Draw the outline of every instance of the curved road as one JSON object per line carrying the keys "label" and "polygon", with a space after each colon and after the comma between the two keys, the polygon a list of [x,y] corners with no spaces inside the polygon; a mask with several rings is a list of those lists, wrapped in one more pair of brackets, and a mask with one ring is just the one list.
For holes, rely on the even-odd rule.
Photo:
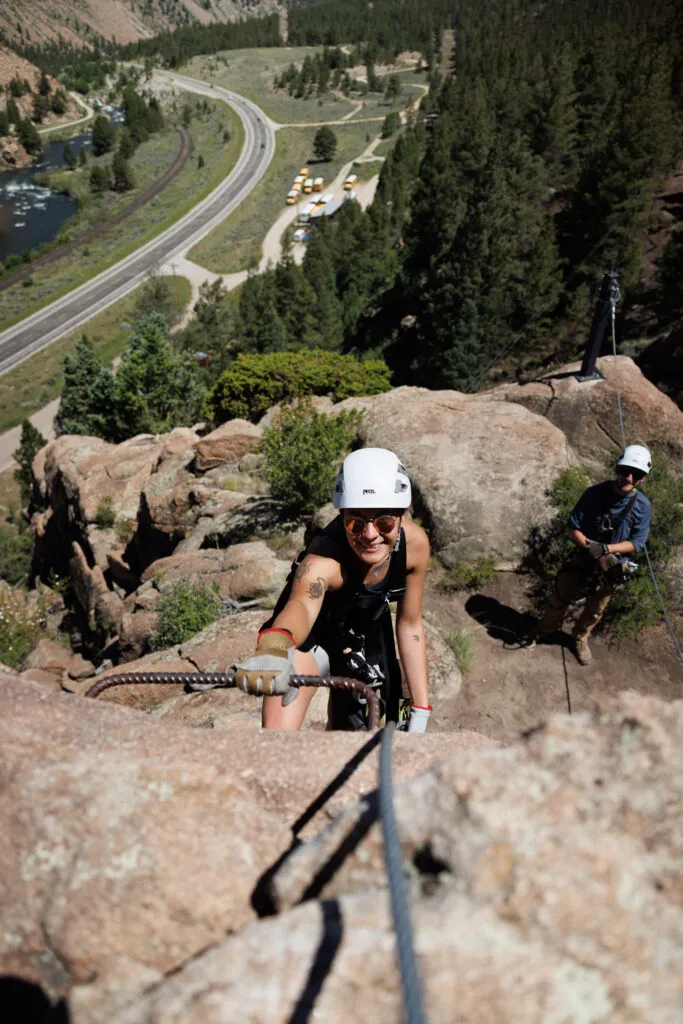
{"label": "curved road", "polygon": [[274,153],[275,137],[273,125],[257,105],[229,90],[166,71],[166,76],[184,90],[224,100],[232,106],[242,121],[245,132],[245,143],[234,169],[210,194],[169,229],[100,275],[0,334],[0,375],[47,346],[64,334],[78,327],[142,283],[153,269],[169,261],[198,241],[238,206],[264,174]]}

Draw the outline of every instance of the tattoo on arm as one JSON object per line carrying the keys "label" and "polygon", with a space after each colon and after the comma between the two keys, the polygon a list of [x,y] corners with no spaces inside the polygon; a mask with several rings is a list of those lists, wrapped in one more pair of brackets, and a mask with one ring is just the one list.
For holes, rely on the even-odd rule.
{"label": "tattoo on arm", "polygon": [[310,571],[311,567],[310,563],[306,558],[297,569],[295,575],[295,580],[299,581],[305,577]]}
{"label": "tattoo on arm", "polygon": [[420,638],[419,634],[413,634],[413,637],[412,637],[415,642],[420,643]]}
{"label": "tattoo on arm", "polygon": [[322,577],[318,577],[316,580],[310,583],[307,593],[309,598],[314,600],[318,600],[323,597],[326,587],[326,582]]}

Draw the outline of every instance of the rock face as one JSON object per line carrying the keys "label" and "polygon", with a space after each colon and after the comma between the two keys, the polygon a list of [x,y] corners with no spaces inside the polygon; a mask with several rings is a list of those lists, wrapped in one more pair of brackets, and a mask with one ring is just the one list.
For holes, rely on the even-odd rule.
{"label": "rock face", "polygon": [[603,381],[579,383],[573,375],[580,369],[580,363],[568,364],[542,382],[532,382],[521,385],[504,385],[485,393],[486,397],[519,404],[546,418],[563,432],[572,448],[582,461],[600,474],[622,448],[616,389],[617,378],[621,396],[627,443],[642,443],[662,451],[679,464],[683,455],[683,414],[673,401],[647,380],[631,358],[618,355],[616,368],[612,357],[602,357],[597,362],[597,367],[604,377]]}
{"label": "rock face", "polygon": [[201,471],[213,469],[223,464],[236,462],[252,451],[262,436],[263,432],[259,427],[247,421],[236,419],[223,424],[195,444],[197,468]]}
{"label": "rock face", "polygon": [[[38,982],[54,996],[99,977],[121,987],[171,970],[256,917],[251,897],[261,876],[292,845],[292,826],[310,809],[309,834],[318,830],[320,817],[311,805],[342,768],[368,743],[367,734],[295,735],[236,730],[206,734],[120,708],[68,695],[54,696],[38,686],[6,674],[0,678],[0,893],[3,926],[0,930],[0,975],[13,974]],[[405,779],[428,766],[436,757],[489,743],[473,734],[431,737],[424,744],[402,736],[397,779]],[[377,756],[369,748],[331,802],[323,803],[322,815],[348,805],[375,786]]]}
{"label": "rock face", "polygon": [[[512,1017],[523,1024],[555,1021],[570,1024],[672,1024],[683,1010],[680,969],[683,946],[683,906],[680,898],[683,837],[680,821],[680,790],[683,779],[683,704],[670,705],[624,693],[618,708],[598,721],[582,715],[556,717],[516,747],[445,759],[398,788],[395,798],[404,858],[410,871],[416,953],[424,987],[427,1019],[438,1024],[459,1020],[506,1024]],[[371,800],[346,810],[321,834],[291,854],[275,872],[270,888],[281,915],[248,925],[112,1016],[110,1024],[202,1024],[206,1021],[282,1022],[317,1018],[335,1024],[352,1019],[359,1006],[372,1007],[372,1019],[389,1024],[401,1019],[402,1000],[386,891],[382,843]],[[78,1012],[87,990],[71,994],[76,1024],[90,1024],[92,1015]],[[338,861],[342,843],[347,854],[335,873],[328,866]]]}
{"label": "rock face", "polygon": [[[471,562],[491,554],[506,562],[520,559],[529,527],[549,514],[545,491],[572,457],[564,434],[549,422],[521,407],[449,391],[436,392],[406,386],[373,398],[363,420],[362,435],[366,445],[398,449],[417,493],[417,510],[431,522],[433,547],[448,565],[458,561]],[[348,408],[355,400],[351,399],[336,408]]]}
{"label": "rock face", "polygon": [[[46,581],[52,572],[69,577],[78,607],[79,629],[91,636],[91,649],[116,648],[123,661],[146,655],[156,626],[156,605],[163,586],[182,578],[216,584],[224,600],[243,602],[261,598],[267,607],[283,586],[288,562],[300,545],[301,525],[287,519],[283,505],[269,497],[259,467],[263,457],[253,450],[266,425],[278,420],[275,406],[258,426],[235,419],[202,438],[192,429],[179,428],[164,436],[138,436],[116,447],[94,438],[66,436],[49,443],[37,456],[33,468],[42,509],[33,515],[34,571]],[[544,382],[499,387],[478,395],[404,387],[379,396],[349,399],[334,406],[324,397],[316,403],[333,415],[351,407],[363,411],[362,443],[397,449],[413,481],[416,511],[431,530],[432,551],[448,566],[489,556],[510,567],[524,556],[529,530],[550,515],[547,491],[562,470],[580,461],[602,474],[619,449],[614,361],[601,359],[604,381],[579,384],[572,375],[579,364],[567,367]],[[644,378],[630,358],[618,357],[617,366],[628,439],[645,442],[679,460],[683,454],[683,413]]]}

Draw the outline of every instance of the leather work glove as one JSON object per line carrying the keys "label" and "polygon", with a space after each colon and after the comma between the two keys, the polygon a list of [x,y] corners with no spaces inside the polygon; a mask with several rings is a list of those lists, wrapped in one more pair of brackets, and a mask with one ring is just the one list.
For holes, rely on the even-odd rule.
{"label": "leather work glove", "polygon": [[428,720],[430,716],[432,708],[413,705],[411,709],[411,714],[408,729],[408,733],[425,733]]}
{"label": "leather work glove", "polygon": [[290,680],[297,674],[293,662],[295,651],[295,643],[293,637],[276,628],[264,630],[259,636],[256,654],[238,664],[231,666],[230,671],[235,671],[235,685],[247,693],[259,696],[282,696],[282,704],[287,707],[298,695],[298,689],[290,685]]}
{"label": "leather work glove", "polygon": [[607,554],[599,559],[599,565],[602,572],[607,572],[619,563],[619,558],[613,554]]}
{"label": "leather work glove", "polygon": [[586,544],[585,548],[595,560],[599,560],[600,559],[608,554],[607,545],[593,540],[591,540]]}

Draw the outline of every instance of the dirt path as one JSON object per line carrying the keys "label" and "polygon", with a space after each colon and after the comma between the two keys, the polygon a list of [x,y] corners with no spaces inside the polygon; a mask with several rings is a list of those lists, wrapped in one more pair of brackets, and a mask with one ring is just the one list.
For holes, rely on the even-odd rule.
{"label": "dirt path", "polygon": [[95,111],[76,93],[70,92],[69,94],[77,105],[80,106],[86,110],[86,114],[81,118],[67,122],[54,125],[44,128],[38,130],[40,135],[45,135],[55,131],[80,125],[90,121],[94,116]]}
{"label": "dirt path", "polygon": [[[497,574],[492,583],[477,593],[448,595],[430,585],[426,595],[426,614],[442,631],[463,627],[472,633],[475,651],[474,666],[457,697],[435,708],[432,725],[436,730],[471,729],[508,743],[552,714],[600,710],[608,699],[626,688],[669,701],[683,698],[683,671],[664,623],[655,627],[639,639],[611,644],[600,634],[590,641],[594,662],[589,666],[580,666],[572,653],[569,622],[565,623],[566,634],[558,634],[556,643],[531,650],[504,647],[535,623],[526,590],[526,578],[513,572]],[[683,631],[683,615],[673,624],[679,637]]]}

